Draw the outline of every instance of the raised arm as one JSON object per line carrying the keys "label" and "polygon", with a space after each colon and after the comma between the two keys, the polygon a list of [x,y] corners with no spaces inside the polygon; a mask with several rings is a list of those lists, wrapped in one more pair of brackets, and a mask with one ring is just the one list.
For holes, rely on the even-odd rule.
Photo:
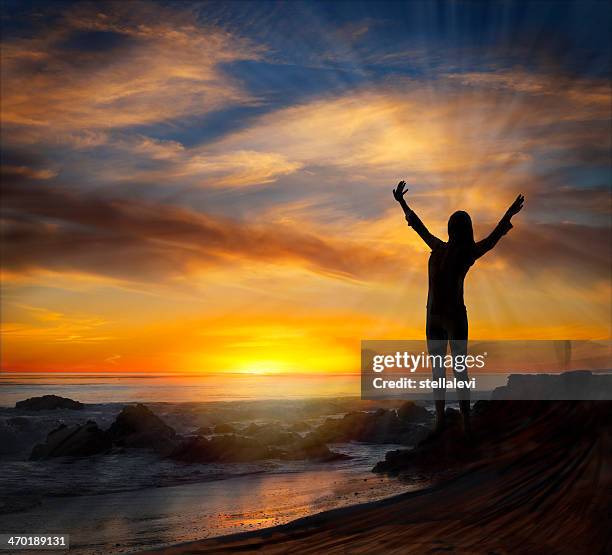
{"label": "raised arm", "polygon": [[432,234],[431,234],[415,212],[410,209],[404,197],[407,192],[404,188],[406,184],[405,181],[400,181],[397,187],[393,191],[394,198],[399,203],[403,210],[409,226],[413,227],[413,228],[422,239],[432,250],[443,242]]}
{"label": "raised arm", "polygon": [[515,215],[522,209],[524,201],[524,195],[518,195],[514,202],[508,209],[503,217],[493,231],[484,239],[476,243],[476,258],[479,258],[494,247],[502,237],[513,227],[511,223],[511,218]]}

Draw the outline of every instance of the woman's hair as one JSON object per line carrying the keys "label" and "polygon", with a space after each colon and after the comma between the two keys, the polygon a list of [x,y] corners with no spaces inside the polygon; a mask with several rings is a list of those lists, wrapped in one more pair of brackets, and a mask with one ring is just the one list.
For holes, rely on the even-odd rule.
{"label": "woman's hair", "polygon": [[467,248],[472,253],[475,247],[474,236],[473,232],[472,221],[468,213],[464,211],[457,211],[451,215],[448,221],[448,226],[449,244],[454,246]]}

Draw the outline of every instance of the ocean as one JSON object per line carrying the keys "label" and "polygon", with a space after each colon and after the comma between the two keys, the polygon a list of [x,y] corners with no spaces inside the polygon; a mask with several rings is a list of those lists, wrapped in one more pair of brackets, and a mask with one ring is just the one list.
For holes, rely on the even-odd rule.
{"label": "ocean", "polygon": [[244,374],[234,373],[189,375],[167,374],[131,374],[7,373],[0,373],[0,406],[14,406],[15,402],[29,397],[52,394],[73,398],[85,403],[129,402],[197,402],[330,397],[359,396],[360,383],[358,374],[319,375],[315,374]]}
{"label": "ocean", "polygon": [[[279,376],[243,375],[191,377],[179,376],[2,374],[0,378],[0,459],[3,471],[0,475],[0,529],[5,533],[50,532],[71,534],[71,553],[86,555],[127,552],[276,525],[329,509],[376,500],[421,487],[416,481],[408,482],[373,474],[370,469],[390,451],[407,445],[352,442],[329,443],[331,451],[349,456],[345,459],[325,462],[275,459],[232,463],[184,463],[141,449],[123,449],[88,457],[62,457],[39,461],[28,460],[33,445],[44,441],[47,433],[61,424],[71,425],[93,420],[106,430],[126,404],[142,402],[185,438],[219,422],[233,426],[239,435],[250,425],[273,425],[285,430],[297,422],[306,429],[314,430],[327,419],[340,419],[349,411],[375,408],[358,399],[358,376]],[[49,393],[86,403],[84,410],[31,411],[14,409],[16,401]]]}

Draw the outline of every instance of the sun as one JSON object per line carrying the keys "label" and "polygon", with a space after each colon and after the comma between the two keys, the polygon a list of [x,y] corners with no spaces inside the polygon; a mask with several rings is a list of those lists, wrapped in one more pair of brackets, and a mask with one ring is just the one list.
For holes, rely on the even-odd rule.
{"label": "sun", "polygon": [[277,360],[266,359],[264,360],[258,360],[245,362],[245,363],[238,366],[235,371],[242,374],[252,374],[256,375],[277,374],[289,371],[287,363]]}

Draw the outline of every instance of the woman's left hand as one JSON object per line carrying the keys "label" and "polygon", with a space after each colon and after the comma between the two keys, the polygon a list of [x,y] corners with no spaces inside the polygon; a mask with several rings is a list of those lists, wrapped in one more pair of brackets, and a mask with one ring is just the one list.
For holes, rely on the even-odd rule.
{"label": "woman's left hand", "polygon": [[400,181],[395,189],[393,189],[393,195],[396,201],[400,203],[404,201],[404,196],[408,191],[408,189],[404,189],[406,185],[406,182],[402,180],[403,181]]}
{"label": "woman's left hand", "polygon": [[521,194],[519,194],[513,203],[508,209],[505,216],[509,219],[516,214],[522,209],[524,201],[524,196]]}

